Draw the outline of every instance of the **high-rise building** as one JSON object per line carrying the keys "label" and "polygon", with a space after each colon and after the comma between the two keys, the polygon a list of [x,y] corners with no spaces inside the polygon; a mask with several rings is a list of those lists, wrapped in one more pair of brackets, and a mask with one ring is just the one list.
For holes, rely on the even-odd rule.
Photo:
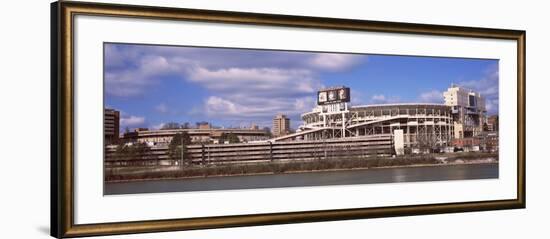
{"label": "high-rise building", "polygon": [[486,117],[485,98],[478,93],[468,89],[454,85],[452,85],[444,94],[445,105],[450,106],[454,123],[454,138],[465,138],[477,136],[483,131],[483,127],[486,122]]}
{"label": "high-rise building", "polygon": [[282,136],[290,133],[290,119],[285,116],[287,115],[282,114],[278,114],[273,120],[273,125],[272,132],[274,136]]}
{"label": "high-rise building", "polygon": [[106,145],[118,143],[119,139],[120,116],[120,112],[116,110],[112,109],[107,109],[107,107],[104,111],[104,142]]}

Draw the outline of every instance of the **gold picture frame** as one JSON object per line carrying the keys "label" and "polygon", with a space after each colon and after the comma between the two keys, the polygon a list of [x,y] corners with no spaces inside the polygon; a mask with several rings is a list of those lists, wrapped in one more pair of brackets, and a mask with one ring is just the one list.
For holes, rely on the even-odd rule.
{"label": "gold picture frame", "polygon": [[[55,237],[71,237],[184,230],[294,223],[401,216],[525,208],[526,193],[525,186],[525,80],[526,70],[525,61],[526,31],[465,27],[357,20],[234,12],[107,4],[60,1],[51,4],[51,53],[52,112],[51,129],[51,235]],[[394,33],[512,40],[517,42],[517,198],[509,200],[502,200],[397,206],[369,208],[348,208],[329,210],[273,213],[195,218],[179,218],[160,220],[89,224],[74,224],[74,217],[74,138],[74,80],[73,75],[74,17],[78,15],[85,15],[147,19],[208,22],[273,26]]]}

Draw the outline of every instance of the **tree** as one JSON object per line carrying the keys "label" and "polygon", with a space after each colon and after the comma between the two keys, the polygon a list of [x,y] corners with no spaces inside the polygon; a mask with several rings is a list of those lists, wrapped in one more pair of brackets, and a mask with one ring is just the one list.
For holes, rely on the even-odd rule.
{"label": "tree", "polygon": [[182,132],[177,134],[172,138],[172,139],[169,145],[168,152],[169,150],[169,157],[173,160],[181,160],[181,163],[184,163],[188,158],[187,145],[191,144],[191,139],[187,133],[188,132]]}
{"label": "tree", "polygon": [[175,122],[169,122],[167,123],[163,125],[162,124],[161,130],[174,129],[178,129],[180,128],[180,124]]}
{"label": "tree", "polygon": [[221,137],[220,135],[219,143],[222,144],[226,142],[227,141],[232,144],[233,143],[240,143],[240,138],[239,140],[238,136],[233,133],[222,133]]}
{"label": "tree", "polygon": [[436,144],[436,140],[434,136],[429,132],[428,132],[426,128],[422,129],[419,129],[419,132],[417,132],[416,140],[417,144],[417,146],[421,152],[422,153],[423,153],[427,152],[432,153]]}
{"label": "tree", "polygon": [[115,152],[115,156],[117,159],[134,160],[142,159],[146,156],[150,154],[151,149],[150,151],[149,145],[148,147],[146,143],[136,143],[130,144],[120,143],[117,147],[116,151]]}
{"label": "tree", "polygon": [[133,153],[136,157],[140,157],[141,158],[145,156],[151,152],[150,147],[145,143],[135,143],[132,148],[133,152]]}

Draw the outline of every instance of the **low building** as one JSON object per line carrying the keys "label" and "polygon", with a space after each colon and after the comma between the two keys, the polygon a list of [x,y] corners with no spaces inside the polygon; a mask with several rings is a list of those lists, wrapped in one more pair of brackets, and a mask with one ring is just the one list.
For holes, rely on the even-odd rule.
{"label": "low building", "polygon": [[499,150],[499,137],[498,132],[494,131],[492,132],[484,132],[479,136],[480,140],[480,146],[484,151],[495,152]]}
{"label": "low building", "polygon": [[470,137],[466,138],[456,138],[452,140],[452,144],[454,147],[461,148],[470,148],[475,146],[479,146],[481,142],[481,139],[476,137]]}
{"label": "low building", "polygon": [[241,142],[261,141],[269,139],[268,132],[263,130],[245,129],[218,129],[208,127],[210,128],[178,129],[148,130],[141,129],[125,133],[123,139],[127,142],[132,142],[147,143],[153,145],[169,144],[176,134],[185,132],[190,136],[192,143],[203,143],[208,144],[213,143],[217,143],[222,135],[231,133],[237,136]]}
{"label": "low building", "polygon": [[490,152],[494,152],[498,151],[499,147],[499,138],[497,132],[482,132],[475,137],[461,138],[457,139],[453,139],[452,145],[457,148],[463,149],[466,151],[473,151],[471,150],[477,151],[477,150]]}
{"label": "low building", "polygon": [[211,129],[212,127],[210,123],[204,122],[203,123],[199,123],[198,126],[199,129]]}

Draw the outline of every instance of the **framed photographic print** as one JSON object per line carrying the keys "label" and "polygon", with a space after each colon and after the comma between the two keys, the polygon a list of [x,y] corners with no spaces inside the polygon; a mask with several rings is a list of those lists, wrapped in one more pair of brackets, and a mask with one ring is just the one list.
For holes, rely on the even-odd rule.
{"label": "framed photographic print", "polygon": [[249,13],[76,2],[56,2],[51,5],[52,27],[52,84],[51,229],[53,237],[70,237],[228,227],[522,208],[525,203],[525,31]]}

